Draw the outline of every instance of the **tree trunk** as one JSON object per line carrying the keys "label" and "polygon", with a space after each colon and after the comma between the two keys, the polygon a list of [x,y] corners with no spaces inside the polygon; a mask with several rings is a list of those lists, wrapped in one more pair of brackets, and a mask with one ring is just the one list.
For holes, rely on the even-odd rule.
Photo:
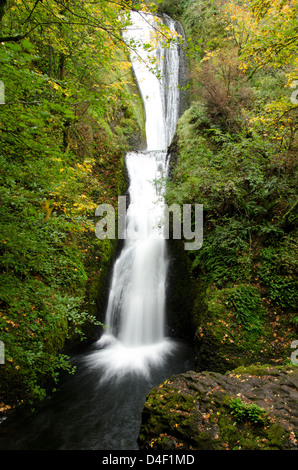
{"label": "tree trunk", "polygon": [[0,0],[0,22],[4,14],[4,10],[7,2],[7,0]]}
{"label": "tree trunk", "polygon": [[59,80],[63,80],[65,77],[65,71],[66,61],[66,57],[64,53],[60,53],[59,57],[58,72],[58,78]]}

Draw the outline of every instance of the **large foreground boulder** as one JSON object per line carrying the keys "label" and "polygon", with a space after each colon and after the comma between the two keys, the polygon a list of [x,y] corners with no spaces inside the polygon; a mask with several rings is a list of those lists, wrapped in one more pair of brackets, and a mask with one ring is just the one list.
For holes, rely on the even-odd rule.
{"label": "large foreground boulder", "polygon": [[214,450],[263,450],[285,450],[298,450],[298,367],[273,368],[264,366],[233,370],[223,375],[215,372],[196,372],[192,371],[174,376],[150,392],[143,410],[142,421],[138,442],[141,449],[169,450],[173,449]]}

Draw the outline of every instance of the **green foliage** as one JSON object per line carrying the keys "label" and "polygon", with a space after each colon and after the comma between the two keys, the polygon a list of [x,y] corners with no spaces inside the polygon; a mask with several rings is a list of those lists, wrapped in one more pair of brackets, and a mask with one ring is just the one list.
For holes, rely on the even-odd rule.
{"label": "green foliage", "polygon": [[204,56],[206,50],[212,51],[215,50],[226,42],[227,38],[226,31],[220,21],[220,3],[222,2],[211,0],[208,1],[196,0],[183,3],[184,8],[182,13],[181,19],[185,28],[189,43],[189,53],[195,62],[201,60]]}
{"label": "green foliage", "polygon": [[[249,2],[202,2],[194,0],[185,4],[181,18],[189,39],[191,85],[190,90],[191,105],[179,120],[173,155],[173,167],[165,196],[169,204],[204,204],[204,235],[202,249],[188,253],[192,266],[192,277],[199,284],[195,313],[198,322],[197,339],[199,346],[197,360],[200,368],[213,367],[221,371],[244,361],[286,361],[289,356],[287,344],[297,337],[293,323],[297,324],[297,200],[296,180],[297,108],[290,100],[289,77],[295,77],[295,60],[293,53],[294,36],[289,39],[288,50],[279,50],[276,43],[280,39],[284,46],[286,41],[285,29],[295,27],[291,19],[297,7],[279,2],[269,7],[269,15],[265,11],[258,25],[250,6],[265,6],[263,1]],[[270,23],[280,5],[282,14],[277,22],[287,19],[278,38],[273,33],[277,26]],[[275,50],[271,53],[269,43],[274,43]],[[266,67],[253,67],[257,64],[266,63]]]}
{"label": "green foliage", "polygon": [[205,236],[204,242],[202,247],[198,253],[194,253],[193,269],[198,268],[204,272],[206,276],[206,281],[211,282],[215,282],[218,287],[222,286],[227,282],[235,282],[240,278],[249,280],[251,276],[251,259],[249,253],[249,229],[243,225],[243,221],[235,219],[229,220],[225,217],[221,225],[216,225],[210,234]]}
{"label": "green foliage", "polygon": [[264,314],[264,310],[259,292],[256,288],[250,285],[239,285],[229,290],[227,296],[226,295],[227,300],[226,304],[229,308],[231,305],[234,311],[234,316],[237,322],[244,324],[247,329],[254,328],[261,325],[261,319]]}
{"label": "green foliage", "polygon": [[158,6],[158,13],[163,14],[165,13],[173,18],[179,19],[179,18],[182,14],[186,5],[187,3],[188,5],[188,0],[155,0],[155,1]]}
{"label": "green foliage", "polygon": [[64,350],[64,345],[86,339],[87,327],[95,329],[101,324],[98,318],[99,300],[103,302],[103,294],[108,270],[115,248],[115,241],[96,239],[94,229],[94,210],[101,203],[115,203],[119,194],[123,193],[126,184],[123,156],[130,147],[132,136],[135,144],[142,140],[144,123],[143,108],[130,68],[127,49],[122,41],[121,28],[127,23],[119,17],[120,10],[129,8],[129,2],[99,2],[89,5],[75,1],[69,2],[8,2],[0,27],[1,44],[0,49],[1,79],[5,85],[5,104],[0,106],[0,196],[1,200],[0,215],[0,336],[5,345],[6,364],[0,368],[0,400],[17,401],[44,397],[49,379],[57,380],[60,370],[74,371]]}
{"label": "green foliage", "polygon": [[249,404],[244,403],[240,398],[235,398],[230,401],[229,406],[231,414],[235,419],[237,423],[249,422],[258,425],[265,425],[268,420],[266,410],[253,403]]}
{"label": "green foliage", "polygon": [[[295,182],[282,161],[277,162],[276,147],[269,141],[265,141],[256,134],[249,137],[241,134],[231,135],[217,128],[198,104],[194,103],[179,121],[177,133],[179,158],[172,174],[172,179],[167,186],[167,198],[169,203],[200,203],[204,205],[205,217],[204,244],[200,250],[191,254],[193,258],[193,268],[200,267],[209,282],[216,282],[218,286],[230,281],[234,282],[240,278],[248,280],[255,274],[255,265],[259,256],[256,244],[260,239],[264,243],[278,243],[286,234],[282,221],[287,205],[289,209],[295,200]],[[287,202],[283,199],[287,193]]]}
{"label": "green foliage", "polygon": [[294,238],[288,236],[284,241],[282,245],[277,246],[271,246],[263,248],[260,253],[261,265],[260,264],[259,275],[261,280],[268,289],[268,297],[277,304],[287,309],[295,309],[298,301],[297,280],[297,244]]}
{"label": "green foliage", "polygon": [[207,290],[208,310],[207,317],[212,318],[217,324],[215,335],[219,338],[225,337],[230,344],[234,344],[238,348],[246,351],[247,355],[250,353],[257,354],[265,332],[265,309],[262,302],[259,289],[255,286],[248,284],[235,284],[235,285],[214,291],[212,288]]}

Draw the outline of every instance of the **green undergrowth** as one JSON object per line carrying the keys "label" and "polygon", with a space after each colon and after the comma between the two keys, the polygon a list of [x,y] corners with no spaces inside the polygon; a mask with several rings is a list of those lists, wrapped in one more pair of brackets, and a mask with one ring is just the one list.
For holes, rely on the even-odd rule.
{"label": "green undergrowth", "polygon": [[[168,204],[203,204],[204,211],[203,228],[203,244],[201,248],[187,253],[191,263],[192,279],[197,287],[193,313],[197,327],[196,335],[198,368],[224,372],[231,367],[256,362],[286,363],[290,361],[290,345],[297,335],[297,180],[297,106],[291,105],[288,79],[295,70],[294,57],[285,64],[266,56],[266,65],[252,70],[252,57],[245,55],[255,37],[247,32],[246,43],[242,42],[245,26],[240,18],[249,17],[249,6],[235,2],[204,2],[197,0],[184,2],[177,15],[184,25],[189,45],[190,83],[189,92],[191,104],[179,120],[172,153],[173,167],[167,185],[166,196]],[[164,7],[171,9],[169,2],[163,2]]]}
{"label": "green undergrowth", "polygon": [[[98,240],[95,234],[95,208],[102,203],[111,204],[117,209],[117,197],[125,192],[127,183],[124,159],[128,150],[142,145],[144,138],[144,108],[127,59],[127,52],[119,42],[112,42],[106,37],[104,47],[95,47],[92,41],[102,42],[104,33],[100,34],[82,23],[72,30],[64,16],[59,17],[61,36],[53,37],[51,27],[55,6],[47,12],[47,22],[40,34],[36,34],[35,27],[25,40],[2,42],[0,51],[1,79],[5,85],[5,104],[0,105],[0,197],[1,201],[0,244],[0,337],[5,347],[5,364],[0,365],[0,403],[9,406],[44,397],[49,389],[55,388],[61,371],[73,372],[68,353],[73,346],[92,338],[103,322],[101,311],[105,298],[109,272],[116,248],[115,240]],[[4,37],[8,29],[18,32],[22,27],[22,17],[27,18],[28,14],[25,6],[10,5],[1,22],[1,33]],[[43,21],[43,5],[37,2],[28,21]],[[115,27],[115,10],[109,5],[105,18]]]}

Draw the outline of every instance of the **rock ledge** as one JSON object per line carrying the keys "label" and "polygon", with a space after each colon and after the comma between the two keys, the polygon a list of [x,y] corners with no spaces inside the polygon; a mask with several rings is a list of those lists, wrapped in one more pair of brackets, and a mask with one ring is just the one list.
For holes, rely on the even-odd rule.
{"label": "rock ledge", "polygon": [[148,396],[143,410],[141,427],[138,440],[140,449],[169,450],[173,449],[214,450],[269,450],[273,449],[284,450],[298,450],[298,367],[279,367],[253,366],[248,368],[240,368],[222,375],[214,372],[196,372],[192,371],[174,376],[152,390]]}

